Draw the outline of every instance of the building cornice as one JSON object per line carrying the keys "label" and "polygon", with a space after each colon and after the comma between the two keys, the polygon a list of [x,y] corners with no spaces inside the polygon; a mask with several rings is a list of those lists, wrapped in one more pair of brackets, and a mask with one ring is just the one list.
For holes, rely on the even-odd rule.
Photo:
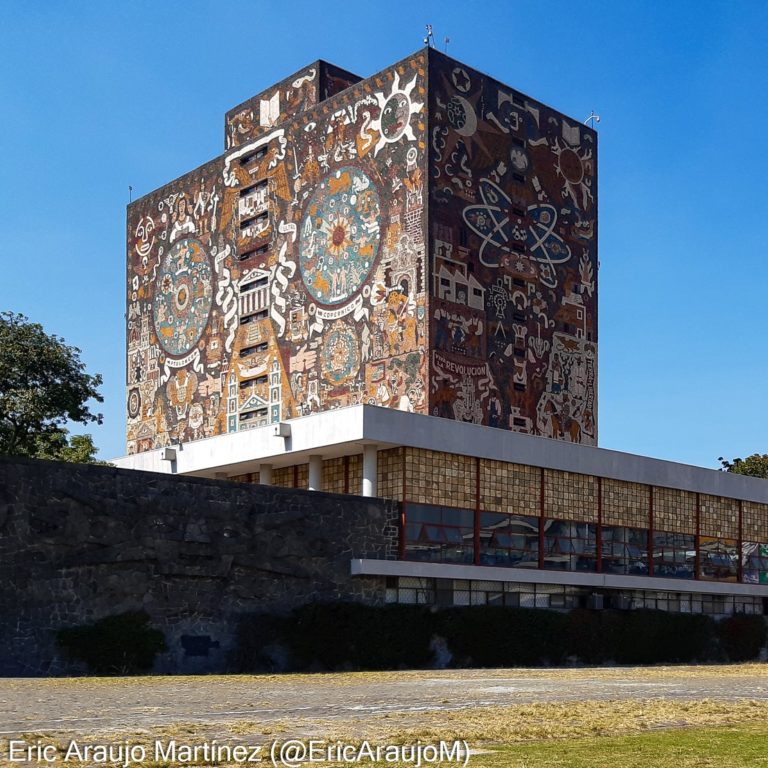
{"label": "building cornice", "polygon": [[268,463],[276,467],[308,462],[309,454],[320,454],[325,458],[362,453],[362,445],[375,444],[381,449],[402,446],[495,460],[764,503],[768,503],[768,484],[765,480],[679,463],[472,424],[374,406],[358,405],[290,420],[290,437],[275,436],[275,424],[213,437],[176,446],[176,461],[163,460],[163,448],[115,459],[114,463],[120,467],[151,471],[212,477],[258,471],[259,464]]}

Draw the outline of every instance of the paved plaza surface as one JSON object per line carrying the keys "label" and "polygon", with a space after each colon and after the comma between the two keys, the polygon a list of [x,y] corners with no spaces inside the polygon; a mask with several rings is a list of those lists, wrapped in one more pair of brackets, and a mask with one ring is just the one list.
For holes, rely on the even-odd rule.
{"label": "paved plaza surface", "polygon": [[515,669],[331,674],[275,676],[234,676],[32,679],[7,679],[0,681],[0,734],[5,738],[21,734],[50,733],[82,734],[169,731],[186,725],[201,728],[213,735],[231,734],[237,723],[248,723],[267,733],[270,724],[289,724],[309,733],[332,721],[363,722],[374,717],[418,718],[420,713],[536,703],[579,701],[708,700],[713,701],[768,700],[768,669],[758,664],[736,666],[628,668],[545,670]]}

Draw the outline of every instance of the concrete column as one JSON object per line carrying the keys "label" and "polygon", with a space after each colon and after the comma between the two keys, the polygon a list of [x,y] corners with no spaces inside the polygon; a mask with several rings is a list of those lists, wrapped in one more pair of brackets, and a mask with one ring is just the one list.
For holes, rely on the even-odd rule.
{"label": "concrete column", "polygon": [[373,444],[364,444],[363,449],[362,490],[362,495],[368,497],[372,497],[377,495],[377,445]]}
{"label": "concrete column", "polygon": [[272,484],[272,472],[273,468],[272,464],[260,464],[259,469],[259,484],[270,485]]}
{"label": "concrete column", "polygon": [[309,490],[320,491],[322,490],[322,455],[309,455],[308,478],[308,486]]}

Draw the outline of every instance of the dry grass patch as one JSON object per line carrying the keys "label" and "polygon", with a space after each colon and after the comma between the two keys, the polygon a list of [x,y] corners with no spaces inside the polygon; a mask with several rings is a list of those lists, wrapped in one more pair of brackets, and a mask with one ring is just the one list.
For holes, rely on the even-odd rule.
{"label": "dry grass patch", "polygon": [[249,685],[268,689],[275,686],[306,683],[339,686],[384,683],[410,682],[438,677],[442,680],[473,680],[491,677],[510,678],[524,677],[539,679],[567,680],[587,677],[610,680],[621,679],[654,681],[668,678],[731,677],[768,677],[768,663],[745,663],[741,664],[675,665],[644,667],[514,668],[458,670],[416,670],[373,672],[355,672],[298,674],[161,676],[153,675],[129,677],[74,677],[38,679],[10,679],[2,681],[2,687],[9,689],[39,688],[43,686],[52,689],[86,687],[130,687],[191,685],[214,686]]}

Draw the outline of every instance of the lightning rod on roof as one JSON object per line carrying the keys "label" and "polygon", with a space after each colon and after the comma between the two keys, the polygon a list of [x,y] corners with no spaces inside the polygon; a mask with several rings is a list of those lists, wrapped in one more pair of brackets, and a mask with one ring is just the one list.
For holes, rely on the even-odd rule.
{"label": "lightning rod on roof", "polygon": [[[584,122],[585,125],[589,125],[592,128],[594,128],[594,123],[600,123],[600,116],[598,115],[592,110],[590,115]],[[592,123],[591,126],[590,122]]]}
{"label": "lightning rod on roof", "polygon": [[445,36],[444,41],[444,51],[447,55],[448,46],[450,42],[450,38],[447,36]]}
{"label": "lightning rod on roof", "polygon": [[427,33],[423,41],[425,45],[430,46],[428,47],[435,48],[434,37],[433,32],[431,24],[426,24],[426,31]]}

